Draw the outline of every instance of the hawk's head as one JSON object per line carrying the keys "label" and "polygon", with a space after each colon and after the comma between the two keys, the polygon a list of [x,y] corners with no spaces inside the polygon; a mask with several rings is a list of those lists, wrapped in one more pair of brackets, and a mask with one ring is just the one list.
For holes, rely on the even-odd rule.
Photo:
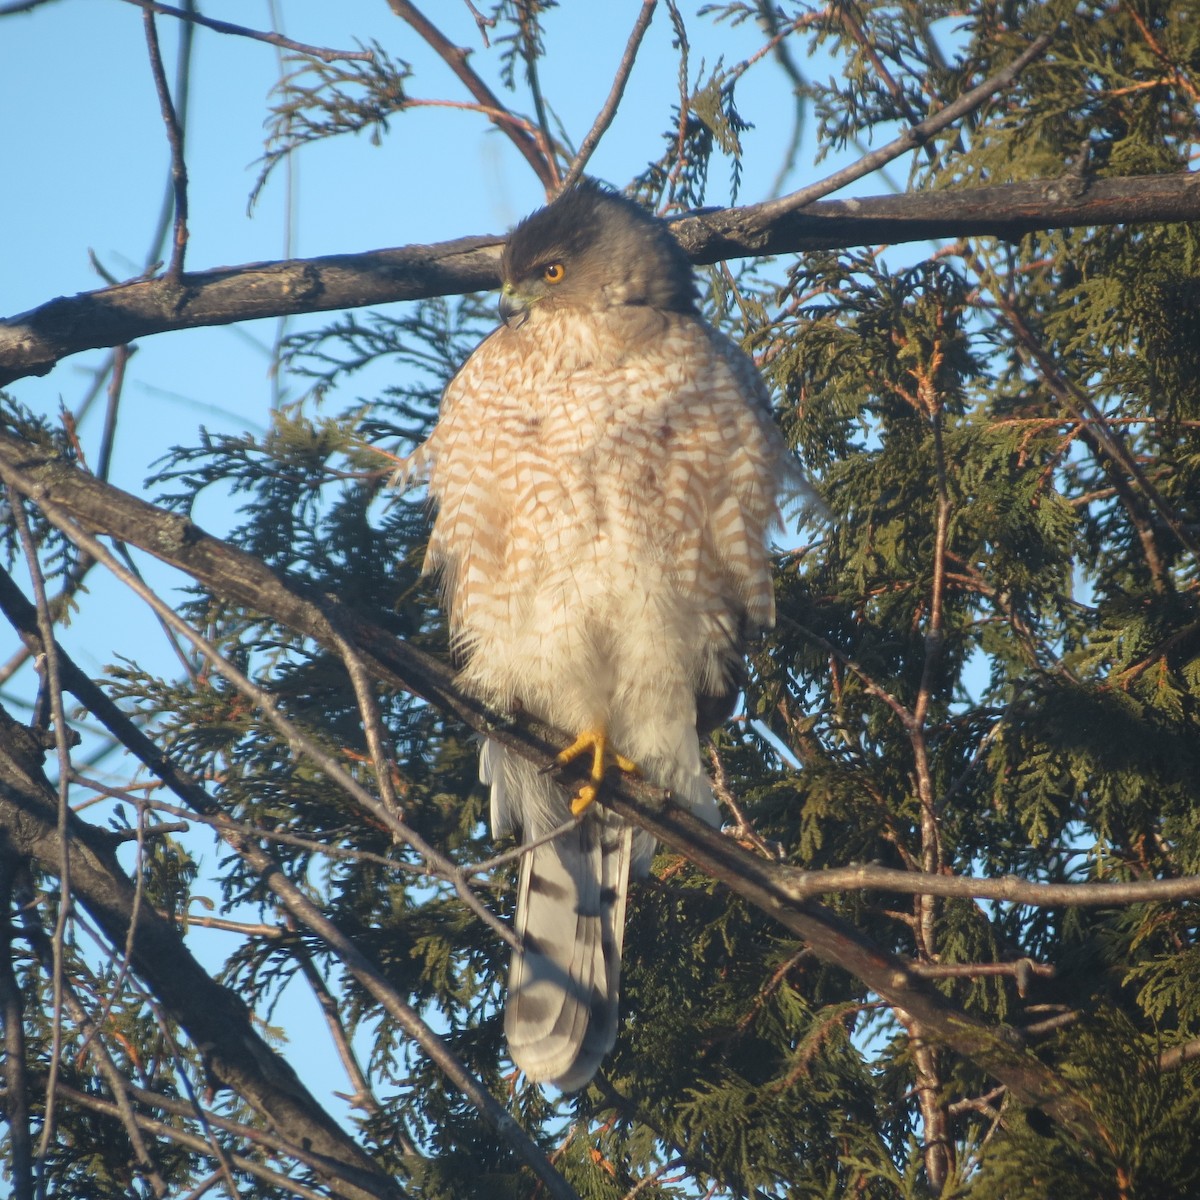
{"label": "hawk's head", "polygon": [[594,181],[585,179],[518,224],[507,241],[502,258],[503,284],[499,311],[505,323],[515,327],[524,322],[532,305],[600,309],[629,304],[676,312],[695,312],[697,294],[689,260],[664,223],[627,198]]}

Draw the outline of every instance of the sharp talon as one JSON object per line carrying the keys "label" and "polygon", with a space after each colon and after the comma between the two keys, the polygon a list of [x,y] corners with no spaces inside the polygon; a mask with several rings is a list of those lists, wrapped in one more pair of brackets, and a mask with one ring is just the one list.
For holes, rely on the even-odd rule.
{"label": "sharp talon", "polygon": [[626,773],[637,774],[638,768],[634,762],[611,749],[604,730],[586,730],[556,756],[556,765],[565,765],[585,754],[590,754],[592,762],[589,772],[589,782],[583,785],[570,803],[572,813],[578,817],[595,801],[607,766],[613,764]]}
{"label": "sharp talon", "polygon": [[598,790],[596,786],[589,784],[583,786],[577,794],[570,802],[570,808],[573,815],[580,816],[589,808],[596,798]]}
{"label": "sharp talon", "polygon": [[563,749],[556,757],[556,764],[565,765],[586,752],[591,752],[595,754],[597,744],[603,745],[603,735],[598,733],[585,731],[579,735],[571,745]]}

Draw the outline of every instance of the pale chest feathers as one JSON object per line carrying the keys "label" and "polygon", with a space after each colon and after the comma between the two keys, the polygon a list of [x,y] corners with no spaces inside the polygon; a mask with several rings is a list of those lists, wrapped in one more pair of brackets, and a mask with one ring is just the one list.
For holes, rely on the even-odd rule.
{"label": "pale chest feathers", "polygon": [[426,567],[442,569],[454,632],[466,645],[519,620],[540,591],[592,608],[599,590],[626,605],[631,594],[708,613],[727,608],[734,626],[749,612],[751,625],[769,621],[769,575],[764,544],[779,485],[781,448],[754,372],[731,345],[692,318],[628,308],[615,315],[540,313],[518,329],[501,328],[480,346],[448,388],[440,420],[423,452],[430,465],[430,492],[439,507]]}

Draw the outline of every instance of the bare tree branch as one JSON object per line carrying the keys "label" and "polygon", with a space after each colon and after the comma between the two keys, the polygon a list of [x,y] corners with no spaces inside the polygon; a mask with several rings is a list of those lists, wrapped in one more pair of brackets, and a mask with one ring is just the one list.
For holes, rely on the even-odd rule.
{"label": "bare tree branch", "polygon": [[797,191],[770,201],[764,206],[769,217],[780,215],[803,207],[871,173],[911,150],[927,143],[934,135],[981,106],[990,97],[1013,83],[1021,71],[1049,48],[1055,35],[1053,31],[1041,35],[1019,56],[1007,66],[931,116],[906,130],[891,142],[863,156],[855,162],[825,178]]}
{"label": "bare tree branch", "polygon": [[[425,246],[416,245],[364,253],[259,263],[185,274],[182,290],[166,279],[140,280],[53,300],[22,314],[0,320],[0,387],[24,376],[46,374],[61,358],[85,350],[119,345],[150,334],[296,313],[334,310],[497,288],[502,237],[478,236]],[[670,226],[693,261],[701,265],[727,259],[935,239],[987,236],[1015,240],[1039,229],[1200,220],[1200,185],[1197,172],[1175,174],[1094,180],[1081,187],[1078,177],[967,189],[814,203],[800,211],[770,212],[771,204],[689,213]]]}
{"label": "bare tree branch", "polygon": [[628,40],[611,89],[605,103],[579,148],[562,181],[561,187],[564,191],[580,178],[598,143],[611,124],[622,98],[642,40],[653,16],[658,0],[643,0],[642,6]]}
{"label": "bare tree branch", "polygon": [[283,49],[315,57],[327,62],[338,60],[372,61],[375,55],[370,50],[342,51],[298,42],[277,33],[257,31],[243,26],[207,17],[152,0],[125,0],[140,7],[146,12],[172,16],[187,22],[201,25],[220,33],[233,35],[261,41]]}
{"label": "bare tree branch", "polygon": [[181,280],[188,235],[188,180],[183,151],[183,130],[172,99],[163,64],[154,15],[150,9],[143,7],[143,20],[152,74],[170,149],[171,179],[174,212],[172,250],[166,278],[177,286]]}
{"label": "bare tree branch", "polygon": [[[551,771],[555,755],[568,740],[562,733],[522,717],[504,720],[457,690],[450,668],[400,642],[364,618],[326,598],[309,600],[300,585],[277,575],[256,559],[204,533],[186,518],[167,513],[99,481],[8,436],[0,435],[0,465],[13,484],[36,501],[53,497],[53,505],[87,528],[102,529],[181,569],[232,602],[247,605],[334,649],[339,636],[353,638],[365,669],[388,685],[411,690]],[[924,1033],[991,1073],[1023,1102],[1041,1108],[1081,1136],[1097,1135],[1098,1119],[1085,1102],[1007,1026],[992,1027],[962,1011],[916,973],[904,960],[874,945],[858,931],[807,898],[821,888],[810,874],[763,861],[689,815],[670,806],[667,795],[643,781],[622,776],[602,792],[602,802],[672,847],[807,942],[819,957],[852,972],[880,997],[921,1023]],[[906,872],[894,872],[905,877],[905,891],[944,887],[942,875],[915,881]],[[1166,897],[1177,881],[1164,881],[1156,895]],[[319,912],[305,912],[304,921],[325,922]],[[284,902],[309,905],[298,893]],[[873,886],[878,880],[867,876],[856,886]],[[945,880],[970,889],[978,882]],[[558,777],[568,782],[571,774],[558,768]],[[820,880],[838,878],[821,872]]]}
{"label": "bare tree branch", "polygon": [[[507,111],[505,106],[467,62],[469,51],[454,45],[410,0],[387,0],[394,14],[410,25],[445,62],[480,104],[489,109]],[[510,140],[530,165],[549,196],[558,185],[558,173],[552,148],[513,122],[493,117],[493,121]]]}

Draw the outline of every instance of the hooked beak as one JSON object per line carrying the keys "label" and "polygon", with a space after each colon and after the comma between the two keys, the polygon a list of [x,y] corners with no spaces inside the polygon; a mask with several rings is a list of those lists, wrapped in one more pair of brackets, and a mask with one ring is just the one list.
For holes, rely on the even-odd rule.
{"label": "hooked beak", "polygon": [[525,300],[518,295],[512,284],[507,283],[502,286],[498,307],[499,314],[505,325],[511,328],[518,328],[528,317],[528,306]]}

